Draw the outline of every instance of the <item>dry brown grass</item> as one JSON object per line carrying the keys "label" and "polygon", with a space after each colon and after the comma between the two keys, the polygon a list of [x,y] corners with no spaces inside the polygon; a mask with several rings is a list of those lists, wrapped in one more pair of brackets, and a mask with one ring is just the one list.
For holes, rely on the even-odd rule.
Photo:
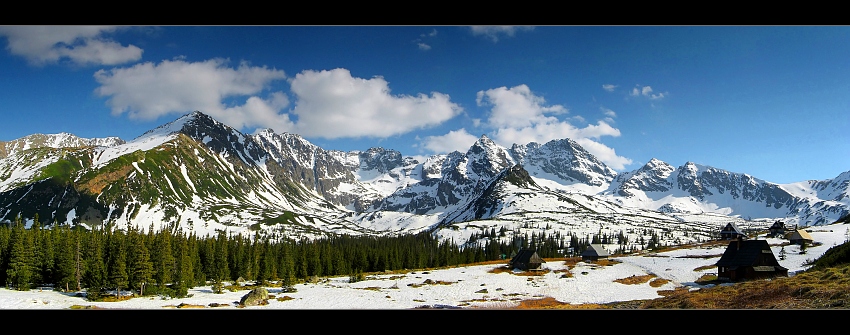
{"label": "dry brown grass", "polygon": [[704,270],[713,269],[718,267],[715,265],[704,265],[706,266],[701,266],[694,269],[693,271],[698,272],[700,272]]}
{"label": "dry brown grass", "polygon": [[278,301],[284,301],[292,300],[296,299],[290,296],[282,296],[284,297],[279,297],[275,299]]}
{"label": "dry brown grass", "polygon": [[105,309],[100,307],[91,305],[73,305],[68,308],[70,309],[76,310],[85,309]]}
{"label": "dry brown grass", "polygon": [[840,308],[845,309],[850,305],[850,264],[820,271],[804,272],[792,277],[775,278],[770,280],[755,280],[710,288],[706,288],[691,292],[683,288],[664,292],[662,298],[646,301],[639,308],[648,309],[652,308],[695,309],[808,309]]}
{"label": "dry brown grass", "polygon": [[650,286],[655,288],[660,287],[669,282],[671,282],[669,280],[662,278],[656,278],[649,282],[649,284]]}
{"label": "dry brown grass", "polygon": [[640,284],[648,282],[657,276],[650,274],[648,275],[643,275],[639,276],[633,275],[629,277],[614,280],[614,282],[617,282],[623,284],[629,285],[633,285]]}
{"label": "dry brown grass", "polygon": [[520,301],[518,305],[511,309],[607,309],[608,307],[598,304],[572,304],[561,302],[551,297],[545,297],[540,299],[529,299]]}
{"label": "dry brown grass", "polygon": [[508,268],[510,267],[506,265],[506,266],[495,267],[488,271],[488,273],[498,274],[499,273],[504,273],[508,272],[508,273],[512,272],[512,269]]}
{"label": "dry brown grass", "polygon": [[99,301],[106,302],[116,302],[129,300],[135,297],[133,296],[122,296],[110,295],[108,296],[103,296],[101,300]]}
{"label": "dry brown grass", "polygon": [[199,305],[182,303],[178,305],[177,304],[176,308],[181,309],[201,309],[206,308],[206,307],[202,305]]}
{"label": "dry brown grass", "polygon": [[601,259],[594,262],[593,263],[598,265],[601,266],[613,266],[613,265],[621,263],[621,262],[615,259],[609,259]]}

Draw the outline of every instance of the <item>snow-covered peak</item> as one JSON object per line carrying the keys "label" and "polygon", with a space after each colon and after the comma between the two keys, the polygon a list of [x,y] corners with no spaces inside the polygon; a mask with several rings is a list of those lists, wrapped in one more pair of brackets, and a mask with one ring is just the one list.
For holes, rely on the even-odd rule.
{"label": "snow-covered peak", "polygon": [[81,138],[68,132],[62,132],[55,134],[33,134],[14,140],[6,142],[0,142],[0,158],[10,156],[20,151],[37,148],[72,148],[79,147],[100,146],[107,147],[119,145],[126,142],[117,137],[93,138]]}

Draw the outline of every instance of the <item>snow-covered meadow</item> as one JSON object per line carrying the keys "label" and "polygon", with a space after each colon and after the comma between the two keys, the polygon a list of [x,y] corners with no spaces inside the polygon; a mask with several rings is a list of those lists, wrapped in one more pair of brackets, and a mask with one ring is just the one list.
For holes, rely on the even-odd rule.
{"label": "snow-covered meadow", "polygon": [[[267,305],[243,307],[247,309],[405,309],[428,308],[511,308],[523,300],[551,297],[558,301],[572,304],[601,303],[660,298],[659,291],[685,286],[693,290],[702,288],[694,282],[703,275],[716,272],[713,266],[725,249],[725,245],[714,247],[680,249],[658,253],[617,257],[615,264],[606,266],[583,262],[569,268],[564,261],[548,261],[542,266],[549,271],[542,275],[527,276],[509,272],[492,271],[505,266],[501,264],[479,265],[455,268],[370,275],[363,281],[349,283],[349,277],[322,278],[318,283],[305,283],[294,285],[298,292],[284,293],[278,288],[267,288],[271,296]],[[250,289],[214,294],[210,286],[190,288],[191,297],[176,299],[157,297],[143,297],[117,302],[91,302],[70,293],[36,289],[22,292],[0,288],[0,309],[67,309],[74,305],[110,309],[162,309],[188,305],[208,309],[234,309]],[[807,269],[806,263],[817,258],[832,247],[844,243],[847,239],[848,224],[809,227],[810,234],[819,245],[809,247],[803,255],[798,246],[784,246],[786,258],[778,262],[789,270],[789,274]],[[638,284],[622,284],[614,280],[650,274],[669,281],[659,286],[646,282]],[[787,242],[781,239],[767,238],[771,245]],[[782,246],[772,246],[774,254],[778,257]],[[572,276],[564,276],[567,267]]]}

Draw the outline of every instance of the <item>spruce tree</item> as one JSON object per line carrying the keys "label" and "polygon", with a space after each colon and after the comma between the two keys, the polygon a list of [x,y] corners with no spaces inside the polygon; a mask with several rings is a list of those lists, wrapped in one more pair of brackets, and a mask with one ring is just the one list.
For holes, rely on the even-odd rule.
{"label": "spruce tree", "polygon": [[9,226],[5,224],[0,224],[0,285],[5,285],[7,282],[7,275],[9,256],[9,250],[11,235],[11,230]]}
{"label": "spruce tree", "polygon": [[176,297],[185,297],[188,293],[188,289],[194,286],[194,278],[195,278],[192,258],[190,254],[189,244],[187,240],[181,236],[183,234],[178,234],[176,243],[179,244],[177,253],[174,279],[175,293]]}
{"label": "spruce tree", "polygon": [[90,234],[89,243],[87,247],[85,256],[86,266],[84,277],[84,281],[87,291],[87,295],[90,300],[99,300],[105,283],[106,273],[106,267],[103,258],[103,235],[102,231],[95,229]]}
{"label": "spruce tree", "polygon": [[228,264],[228,239],[224,232],[219,232],[218,238],[216,242],[214,273],[213,281],[214,281],[213,291],[216,293],[223,293],[223,281],[227,279],[230,275],[229,272],[230,272]]}
{"label": "spruce tree", "polygon": [[295,276],[292,245],[287,241],[283,241],[280,246],[279,263],[279,268],[281,283],[284,292],[290,292],[294,290],[293,288],[295,283]]}
{"label": "spruce tree", "polygon": [[69,227],[60,225],[54,233],[54,238],[56,241],[56,251],[54,257],[54,284],[65,291],[70,291],[73,284],[76,289],[75,263],[76,247],[75,239]]}
{"label": "spruce tree", "polygon": [[173,278],[175,258],[172,253],[171,236],[169,229],[162,229],[154,238],[153,258],[154,278],[160,289],[165,289],[169,283],[171,283]]}
{"label": "spruce tree", "polygon": [[33,264],[32,249],[28,242],[31,238],[24,227],[21,217],[17,216],[12,232],[10,242],[9,264],[7,270],[7,280],[14,286],[16,290],[23,291],[29,290],[33,273]]}
{"label": "spruce tree", "polygon": [[111,234],[109,250],[108,278],[110,285],[116,288],[116,296],[121,297],[121,288],[127,288],[129,280],[127,269],[127,251],[124,244],[123,234]]}

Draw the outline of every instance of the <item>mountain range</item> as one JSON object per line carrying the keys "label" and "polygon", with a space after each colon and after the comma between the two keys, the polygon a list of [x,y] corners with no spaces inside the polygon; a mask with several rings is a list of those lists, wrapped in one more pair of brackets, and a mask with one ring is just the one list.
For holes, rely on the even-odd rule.
{"label": "mountain range", "polygon": [[423,159],[403,156],[399,151],[379,147],[347,152],[323,149],[294,133],[277,133],[269,129],[247,135],[196,110],[127,142],[116,137],[85,139],[69,134],[36,134],[0,144],[0,222],[12,222],[19,216],[30,224],[36,219],[42,224],[79,224],[90,227],[178,229],[207,235],[217,230],[295,238],[314,238],[337,234],[363,234],[380,235],[428,232],[462,243],[496,229],[511,234],[568,234],[624,231],[637,237],[645,229],[666,232],[680,242],[707,238],[725,222],[759,226],[782,220],[788,225],[811,226],[828,224],[850,214],[850,170],[830,179],[777,184],[748,175],[688,162],[678,168],[654,158],[636,170],[618,173],[570,139],[502,147],[483,135],[466,151],[429,156]]}

